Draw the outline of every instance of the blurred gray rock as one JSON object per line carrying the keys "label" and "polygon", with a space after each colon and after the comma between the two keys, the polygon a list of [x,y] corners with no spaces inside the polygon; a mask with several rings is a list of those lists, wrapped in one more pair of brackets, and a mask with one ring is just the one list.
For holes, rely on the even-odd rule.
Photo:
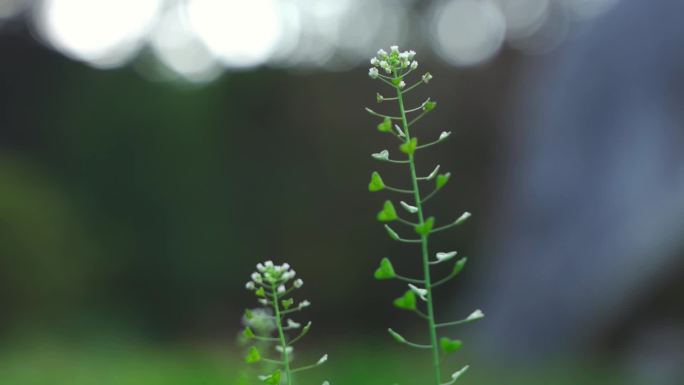
{"label": "blurred gray rock", "polygon": [[[505,169],[501,170],[496,208],[487,215],[480,264],[486,278],[478,282],[476,292],[483,293],[478,303],[489,317],[475,329],[487,353],[506,360],[539,360],[569,353],[580,355],[599,348],[599,341],[614,328],[664,279],[681,279],[684,248],[684,18],[684,2],[677,0],[624,0],[550,56],[530,57],[512,98],[513,112],[499,123],[507,128]],[[642,351],[663,355],[667,351],[649,348]],[[644,379],[643,384],[676,384],[671,381],[649,382]],[[633,349],[642,349],[644,344],[635,342]],[[683,379],[681,364],[676,375]],[[648,316],[657,320],[658,312]]]}

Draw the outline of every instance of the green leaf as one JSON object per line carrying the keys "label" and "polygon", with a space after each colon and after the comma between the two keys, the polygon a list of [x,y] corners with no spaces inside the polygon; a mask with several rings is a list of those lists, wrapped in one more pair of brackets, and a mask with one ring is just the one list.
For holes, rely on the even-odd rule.
{"label": "green leaf", "polygon": [[282,300],[281,302],[284,309],[287,310],[294,304],[294,301],[291,297],[290,299]]}
{"label": "green leaf", "polygon": [[416,137],[412,138],[408,141],[404,143],[399,146],[400,151],[409,155],[410,155],[414,154],[416,149],[418,145],[418,141]]}
{"label": "green leaf", "polygon": [[429,217],[422,223],[415,226],[415,231],[419,234],[424,236],[428,235],[431,231],[434,225],[434,221],[435,221],[434,217]]}
{"label": "green leaf", "polygon": [[256,347],[252,346],[245,357],[245,362],[250,364],[258,362],[262,359],[261,358],[260,354]]}
{"label": "green leaf", "polygon": [[383,208],[384,209],[377,214],[377,219],[382,222],[388,222],[393,221],[397,219],[397,214],[394,206],[391,201],[387,200],[384,204]]}
{"label": "green leaf", "polygon": [[374,192],[382,190],[385,186],[383,181],[380,175],[377,171],[374,171],[371,176],[371,178],[370,182],[368,186],[369,191]]}
{"label": "green leaf", "polygon": [[406,339],[402,336],[393,330],[394,329],[389,328],[388,331],[393,338],[398,342],[402,343],[406,343]]}
{"label": "green leaf", "polygon": [[256,295],[260,297],[265,297],[265,291],[263,287],[259,287],[255,292]]}
{"label": "green leaf", "polygon": [[383,132],[391,132],[392,130],[392,122],[391,118],[385,118],[377,127],[378,131]]}
{"label": "green leaf", "polygon": [[250,310],[245,310],[245,318],[248,320],[252,320],[254,316],[253,315],[252,311]]}
{"label": "green leaf", "polygon": [[262,381],[268,385],[280,385],[281,379],[281,371],[278,369],[268,376],[264,377],[261,377]]}
{"label": "green leaf", "polygon": [[437,104],[436,102],[428,100],[423,104],[422,108],[425,112],[429,112],[435,109]]}
{"label": "green leaf", "polygon": [[440,346],[442,350],[445,354],[448,354],[460,350],[463,344],[462,341],[458,340],[452,340],[446,337],[442,337],[440,340]]}
{"label": "green leaf", "polygon": [[375,279],[382,280],[391,279],[397,276],[391,262],[388,258],[383,258],[380,263],[379,268],[375,271],[374,275]]}
{"label": "green leaf", "polygon": [[394,240],[399,240],[400,238],[398,234],[391,228],[387,225],[384,226],[389,236]]}
{"label": "green leaf", "polygon": [[243,332],[243,335],[247,338],[251,339],[255,337],[255,335],[251,329],[252,328],[247,327]]}
{"label": "green leaf", "polygon": [[443,187],[447,183],[450,178],[450,173],[448,172],[444,174],[437,175],[436,182],[436,188],[439,189]]}
{"label": "green leaf", "polygon": [[416,296],[414,292],[409,290],[401,297],[395,299],[393,303],[395,307],[406,310],[416,310],[416,302],[417,304]]}
{"label": "green leaf", "polygon": [[456,262],[453,269],[453,274],[456,275],[460,273],[463,269],[464,268],[467,261],[467,257],[463,257]]}

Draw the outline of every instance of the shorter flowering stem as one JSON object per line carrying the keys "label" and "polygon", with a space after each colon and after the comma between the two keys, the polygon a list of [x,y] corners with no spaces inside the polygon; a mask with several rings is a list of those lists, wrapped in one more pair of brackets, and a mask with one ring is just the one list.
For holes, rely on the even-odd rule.
{"label": "shorter flowering stem", "polygon": [[313,369],[323,364],[327,358],[327,354],[323,359],[318,362],[314,364],[313,364],[298,368],[292,370],[292,373],[300,372],[301,371]]}
{"label": "shorter flowering stem", "polygon": [[423,111],[422,113],[410,121],[408,124],[409,127],[413,125],[424,116],[429,112],[427,111]]}
{"label": "shorter flowering stem", "polygon": [[284,365],[283,361],[277,360],[275,360],[267,358],[262,357],[261,360],[265,362],[277,365]]}
{"label": "shorter flowering stem", "polygon": [[429,319],[428,315],[417,309],[414,309],[414,312],[422,318],[426,320],[430,320]]}
{"label": "shorter flowering stem", "polygon": [[[406,164],[410,162],[407,160],[399,160],[385,159],[381,161],[383,161],[393,163]],[[403,143],[403,140],[402,141]]]}
{"label": "shorter flowering stem", "polygon": [[272,283],[271,287],[273,295],[276,300],[273,306],[274,310],[280,344],[282,350],[283,360],[282,362],[285,368],[286,384],[288,385],[292,385],[292,379],[290,367],[288,347],[283,329],[281,315],[282,314],[280,310],[280,306],[278,302],[278,294],[276,285]]}
{"label": "shorter flowering stem", "polygon": [[472,321],[466,320],[458,320],[460,321],[455,321],[443,323],[439,323],[435,325],[436,327],[440,328],[444,327],[455,326],[467,323]]}
{"label": "shorter flowering stem", "polygon": [[442,279],[432,284],[433,287],[436,287],[441,285],[447,282],[453,278],[457,275],[458,275],[458,272],[456,272],[452,271],[449,275]]}
{"label": "shorter flowering stem", "polygon": [[372,109],[365,107],[366,111],[372,115],[378,116],[379,117],[392,119],[397,120],[401,120],[401,118],[400,117],[384,115],[374,111]]}
{"label": "shorter flowering stem", "polygon": [[424,83],[423,81],[419,81],[413,85],[403,90],[402,93],[405,94],[410,91],[414,89]]}
{"label": "shorter flowering stem", "polygon": [[413,194],[413,191],[411,190],[396,188],[389,186],[385,185],[384,187],[388,190],[395,192],[407,194]]}
{"label": "shorter flowering stem", "polygon": [[279,340],[279,338],[265,337],[254,335],[253,338],[260,341],[273,342],[278,342]]}
{"label": "shorter flowering stem", "polygon": [[400,280],[411,283],[418,284],[424,284],[425,280],[415,279],[399,275],[395,273],[395,277]]}
{"label": "shorter flowering stem", "polygon": [[438,193],[441,189],[435,189],[421,200],[421,203],[425,203],[426,202]]}
{"label": "shorter flowering stem", "polygon": [[404,224],[409,226],[414,227],[418,224],[404,219],[400,217],[395,218],[400,222]]}

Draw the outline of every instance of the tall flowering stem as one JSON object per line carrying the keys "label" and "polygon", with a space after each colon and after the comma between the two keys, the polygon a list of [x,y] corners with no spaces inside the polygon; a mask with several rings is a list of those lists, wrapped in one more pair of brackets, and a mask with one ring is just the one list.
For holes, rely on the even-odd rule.
{"label": "tall flowering stem", "polygon": [[[260,323],[263,324],[263,318],[267,317],[273,327],[266,327],[256,328],[256,318],[254,312],[249,310],[245,313],[246,327],[243,332],[243,338],[261,343],[261,350],[256,344],[250,347],[244,361],[250,364],[265,363],[277,366],[276,370],[258,377],[267,385],[294,384],[293,374],[302,371],[312,369],[321,365],[327,361],[327,354],[321,357],[316,363],[298,368],[292,368],[294,344],[308,333],[311,327],[311,321],[304,326],[299,323],[285,316],[302,310],[310,305],[310,301],[304,300],[295,305],[294,299],[290,295],[293,291],[302,287],[304,283],[301,279],[295,279],[296,273],[287,263],[276,265],[271,261],[257,264],[257,271],[251,275],[251,280],[245,285],[246,289],[254,292],[260,304],[268,308],[260,312]],[[270,347],[274,344],[274,350],[279,354],[279,358],[268,358],[263,350],[264,343]],[[298,335],[293,338],[288,337],[287,331],[297,331]],[[327,381],[322,384],[329,385]]]}
{"label": "tall flowering stem", "polygon": [[[379,268],[375,272],[375,278],[380,280],[395,279],[406,282],[409,288],[402,296],[394,300],[394,305],[398,308],[414,312],[427,323],[429,340],[429,344],[422,344],[411,342],[392,329],[388,330],[391,336],[398,342],[414,348],[430,350],[432,358],[434,385],[449,385],[455,383],[469,367],[467,365],[452,374],[449,380],[443,383],[441,364],[442,356],[455,352],[461,348],[463,342],[444,336],[439,338],[439,329],[445,327],[471,322],[484,317],[481,311],[477,310],[463,320],[441,323],[436,322],[433,290],[458,275],[465,265],[467,258],[461,258],[456,261],[450,273],[443,278],[436,281],[432,279],[432,268],[440,264],[452,260],[458,253],[454,251],[436,252],[434,260],[430,259],[429,244],[430,235],[462,224],[471,216],[467,211],[457,219],[440,227],[435,227],[435,217],[426,217],[424,207],[426,202],[445,186],[451,175],[447,173],[439,174],[439,165],[427,176],[419,177],[416,168],[416,153],[443,141],[450,137],[450,132],[443,132],[432,142],[419,146],[418,138],[410,133],[416,122],[436,107],[436,103],[428,98],[416,108],[406,109],[405,104],[405,94],[417,87],[432,80],[432,74],[426,73],[413,85],[407,86],[408,75],[418,68],[418,62],[414,60],[415,51],[400,52],[397,46],[392,46],[389,53],[383,50],[378,51],[377,56],[371,59],[370,77],[381,81],[393,89],[396,96],[386,97],[378,93],[376,102],[396,101],[399,115],[387,115],[365,108],[371,115],[383,118],[377,127],[380,132],[392,135],[400,142],[398,148],[404,155],[403,159],[391,158],[388,149],[375,154],[371,157],[383,162],[408,165],[411,185],[409,189],[388,186],[377,171],[372,172],[368,189],[372,192],[384,190],[409,195],[412,199],[412,204],[400,201],[401,207],[410,215],[415,215],[416,221],[405,219],[399,216],[393,202],[389,200],[385,201],[382,209],[377,215],[377,219],[382,222],[397,222],[413,229],[419,238],[404,238],[388,225],[384,225],[386,230],[392,240],[419,245],[423,271],[422,278],[411,278],[397,274],[389,258],[382,258]],[[426,195],[421,195],[420,182],[434,182],[434,190]],[[425,311],[420,308],[418,298],[424,303]],[[418,114],[411,119],[407,118],[410,113]]]}

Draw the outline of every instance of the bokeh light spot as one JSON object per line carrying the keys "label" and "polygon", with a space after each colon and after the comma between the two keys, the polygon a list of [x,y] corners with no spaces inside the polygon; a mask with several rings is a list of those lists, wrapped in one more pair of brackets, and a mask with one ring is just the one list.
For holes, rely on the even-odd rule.
{"label": "bokeh light spot", "polygon": [[160,5],[160,0],[45,0],[37,15],[38,32],[55,48],[72,57],[100,67],[111,67],[122,65],[136,53],[148,31],[155,21]]}
{"label": "bokeh light spot", "polygon": [[462,66],[476,65],[494,56],[500,49],[505,39],[506,27],[505,19],[497,6],[488,1],[462,0],[452,0],[444,3],[437,3],[434,8],[430,20],[434,48],[443,59],[452,64]]}
{"label": "bokeh light spot", "polygon": [[249,67],[258,65],[267,61],[276,48],[284,29],[283,22],[279,16],[278,4],[272,0],[191,0],[187,6],[188,16],[193,29],[213,54],[229,67]]}

